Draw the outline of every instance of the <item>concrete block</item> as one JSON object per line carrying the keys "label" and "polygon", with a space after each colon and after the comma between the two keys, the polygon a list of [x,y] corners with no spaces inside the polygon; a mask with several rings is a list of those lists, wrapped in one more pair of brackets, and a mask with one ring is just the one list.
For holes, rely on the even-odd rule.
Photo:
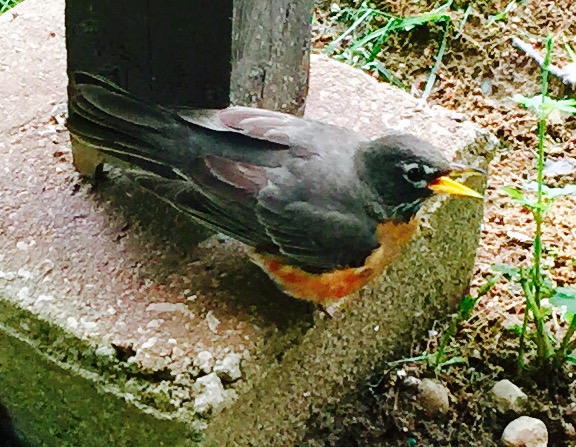
{"label": "concrete block", "polygon": [[[241,245],[217,235],[205,240],[205,233],[115,173],[96,187],[82,180],[72,165],[72,154],[58,105],[65,97],[64,0],[28,0],[0,19],[0,39],[12,45],[0,47],[0,76],[10,82],[0,82],[0,167],[0,382],[0,399],[13,415],[15,428],[33,445],[61,446],[291,446],[303,435],[311,410],[338,402],[380,363],[403,353],[415,337],[421,337],[432,319],[452,311],[468,285],[478,242],[482,211],[481,202],[438,197],[425,208],[420,233],[400,260],[385,271],[385,275],[345,303],[338,318],[330,318],[307,303],[284,296],[247,258]],[[462,162],[486,167],[496,143],[493,137],[455,113],[423,104],[409,95],[342,64],[315,55],[311,64],[311,83],[306,112],[309,117],[349,126],[375,137],[394,128],[426,138]],[[227,376],[222,370],[232,357],[240,366]],[[205,404],[209,389],[213,398],[200,412],[197,404]]]}

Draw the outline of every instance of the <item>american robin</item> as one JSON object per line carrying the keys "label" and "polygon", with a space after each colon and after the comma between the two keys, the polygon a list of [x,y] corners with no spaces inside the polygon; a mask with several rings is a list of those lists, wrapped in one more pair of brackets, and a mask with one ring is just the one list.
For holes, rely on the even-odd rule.
{"label": "american robin", "polygon": [[407,134],[392,134],[371,140],[352,130],[286,114],[256,108],[232,107],[221,110],[194,110],[184,114],[140,100],[105,79],[84,73],[74,75],[75,93],[70,99],[68,125],[73,137],[105,154],[111,162],[120,161],[138,169],[129,171],[137,183],[209,229],[226,234],[252,248],[252,259],[289,295],[327,305],[359,289],[381,273],[388,264],[399,255],[417,228],[416,214],[424,201],[436,193],[482,198],[479,193],[452,179],[455,174],[484,172],[476,168],[450,163],[432,144]]}

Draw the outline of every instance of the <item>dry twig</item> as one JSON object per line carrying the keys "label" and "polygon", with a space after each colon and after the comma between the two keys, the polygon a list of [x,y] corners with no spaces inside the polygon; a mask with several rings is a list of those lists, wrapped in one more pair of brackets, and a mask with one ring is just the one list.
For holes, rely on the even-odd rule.
{"label": "dry twig", "polygon": [[[571,63],[562,68],[552,64],[549,65],[549,72],[560,79],[567,84],[576,85],[576,63]],[[530,44],[516,37],[512,37],[512,44],[524,52],[542,67],[545,58]]]}

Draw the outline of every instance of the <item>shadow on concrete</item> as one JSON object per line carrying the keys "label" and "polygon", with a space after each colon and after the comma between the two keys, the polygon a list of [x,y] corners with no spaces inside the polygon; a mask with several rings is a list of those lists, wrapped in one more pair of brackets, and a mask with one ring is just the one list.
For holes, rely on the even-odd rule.
{"label": "shadow on concrete", "polygon": [[243,246],[229,238],[216,236],[160,199],[140,187],[114,169],[97,182],[89,195],[104,208],[110,219],[125,222],[127,227],[140,227],[130,239],[130,251],[138,256],[144,256],[152,250],[164,253],[156,262],[146,264],[146,274],[162,283],[168,282],[175,272],[187,273],[194,278],[195,291],[210,298],[210,306],[225,308],[227,313],[237,319],[263,326],[272,326],[281,333],[290,331],[292,339],[295,326],[303,334],[313,323],[315,306],[311,303],[295,299],[282,293],[261,269],[250,262]]}
{"label": "shadow on concrete", "polygon": [[19,438],[15,432],[12,422],[11,418],[7,409],[1,402],[0,405],[0,447],[32,447],[30,446],[26,446]]}

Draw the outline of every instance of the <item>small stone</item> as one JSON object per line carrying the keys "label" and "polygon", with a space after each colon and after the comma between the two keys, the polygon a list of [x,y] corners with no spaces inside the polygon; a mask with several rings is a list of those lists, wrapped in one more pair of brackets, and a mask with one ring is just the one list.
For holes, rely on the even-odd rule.
{"label": "small stone", "polygon": [[505,413],[506,412],[511,411],[518,413],[522,412],[524,408],[528,398],[526,394],[522,390],[509,380],[505,379],[495,383],[491,390],[496,408],[501,412]]}
{"label": "small stone", "polygon": [[198,393],[194,401],[194,411],[199,414],[205,416],[218,408],[225,400],[225,390],[219,377],[215,373],[211,373],[196,380],[194,387]]}
{"label": "small stone", "polygon": [[95,354],[99,356],[111,358],[115,357],[116,353],[116,350],[110,345],[103,343],[98,345],[97,349],[95,350]]}
{"label": "small stone", "polygon": [[98,323],[97,322],[88,320],[84,317],[82,317],[81,319],[80,317],[80,322],[83,326],[85,329],[90,331],[95,329],[98,327]]}
{"label": "small stone", "polygon": [[171,355],[171,356],[173,359],[182,357],[185,355],[185,351],[178,347],[179,346],[175,346],[172,348]]}
{"label": "small stone", "polygon": [[[518,316],[519,315],[511,314],[507,314],[502,322],[502,327],[507,330],[513,330],[522,326],[523,319]],[[490,304],[494,304],[492,303],[487,303]]]}
{"label": "small stone", "polygon": [[73,317],[68,317],[66,321],[69,327],[73,329],[79,328],[78,327],[79,324],[77,319]]}
{"label": "small stone", "polygon": [[521,416],[508,424],[505,428],[501,439],[504,446],[509,447],[546,447],[548,443],[548,434],[546,426],[541,420],[526,416]]}
{"label": "small stone", "polygon": [[238,395],[236,391],[233,389],[227,389],[225,390],[224,399],[224,403],[219,407],[222,408],[226,408],[231,406],[234,401],[238,399]]}
{"label": "small stone", "polygon": [[492,80],[489,78],[485,78],[481,81],[480,86],[481,92],[486,96],[487,96],[491,95],[493,91],[492,86]]}
{"label": "small stone", "polygon": [[146,350],[146,349],[150,349],[152,347],[157,343],[158,339],[157,337],[151,337],[141,345],[141,349]]}
{"label": "small stone", "polygon": [[407,375],[403,380],[403,384],[408,387],[413,389],[419,387],[421,383],[420,379],[414,376],[410,375]]}
{"label": "small stone", "polygon": [[576,438],[576,430],[573,424],[569,422],[566,422],[562,424],[566,435],[569,439],[573,439]]}
{"label": "small stone", "polygon": [[572,173],[576,172],[576,160],[567,157],[563,157],[557,160],[546,160],[544,171],[544,176],[551,177],[555,177],[572,174]]}
{"label": "small stone", "polygon": [[217,333],[217,329],[220,324],[220,320],[216,317],[214,316],[212,311],[209,311],[206,316],[205,318],[208,326],[211,331],[215,334]]}
{"label": "small stone", "polygon": [[200,351],[196,356],[193,362],[193,366],[197,367],[203,372],[206,374],[210,374],[214,365],[214,358],[212,354],[208,351]]}
{"label": "small stone", "polygon": [[180,312],[187,313],[189,310],[187,306],[182,303],[178,303],[160,302],[158,303],[151,303],[146,307],[146,311],[153,312]]}
{"label": "small stone", "polygon": [[163,321],[164,320],[158,319],[155,319],[151,320],[147,323],[146,328],[153,329],[159,328],[162,325]]}
{"label": "small stone", "polygon": [[30,294],[30,289],[27,287],[23,287],[18,291],[17,295],[18,299],[23,301],[28,299]]}
{"label": "small stone", "polygon": [[5,279],[9,281],[10,281],[14,280],[17,276],[15,272],[6,272],[0,271],[0,279]]}
{"label": "small stone", "polygon": [[431,417],[445,415],[449,409],[449,390],[437,380],[429,379],[422,379],[419,386],[419,401],[426,414]]}
{"label": "small stone", "polygon": [[521,244],[531,244],[532,242],[532,238],[524,233],[516,231],[510,230],[506,232],[506,234],[510,239]]}
{"label": "small stone", "polygon": [[221,360],[216,361],[214,368],[214,372],[223,380],[227,382],[232,382],[237,380],[241,378],[242,376],[241,368],[240,367],[242,356],[241,354],[234,353],[230,353]]}
{"label": "small stone", "polygon": [[20,268],[17,273],[18,276],[26,281],[30,280],[33,276],[33,273],[23,268]]}
{"label": "small stone", "polygon": [[403,379],[407,376],[407,374],[406,370],[402,369],[400,369],[396,371],[396,374],[398,378]]}
{"label": "small stone", "polygon": [[54,299],[55,298],[51,295],[40,294],[37,298],[35,304],[39,304],[46,301],[53,301]]}

